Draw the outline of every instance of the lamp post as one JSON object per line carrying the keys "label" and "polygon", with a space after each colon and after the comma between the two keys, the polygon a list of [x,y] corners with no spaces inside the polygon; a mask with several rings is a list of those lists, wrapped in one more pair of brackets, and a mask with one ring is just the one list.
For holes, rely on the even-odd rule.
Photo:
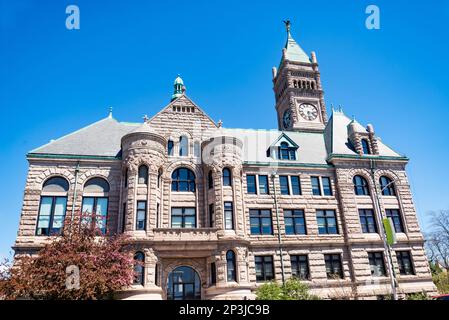
{"label": "lamp post", "polygon": [[282,241],[280,223],[278,206],[277,199],[277,192],[275,180],[276,173],[272,171],[271,178],[273,185],[274,190],[274,194],[273,199],[274,197],[275,211],[277,224],[278,240],[280,257],[281,267],[281,271],[282,283],[285,284],[285,271],[284,267],[283,254]]}
{"label": "lamp post", "polygon": [[[385,228],[381,222],[383,219],[381,210],[380,197],[377,187],[375,176],[374,167],[374,160],[370,160],[371,166],[371,177],[373,182],[375,194],[375,198],[376,200],[374,208],[375,208],[376,216],[381,232],[380,233],[384,248],[387,255],[387,262],[389,274],[391,290],[393,298],[393,300],[398,300],[397,289],[397,283],[395,271],[393,266],[392,253],[391,246],[388,244],[386,236]],[[382,194],[384,190],[394,183],[396,179],[389,183],[380,190],[380,194]]]}

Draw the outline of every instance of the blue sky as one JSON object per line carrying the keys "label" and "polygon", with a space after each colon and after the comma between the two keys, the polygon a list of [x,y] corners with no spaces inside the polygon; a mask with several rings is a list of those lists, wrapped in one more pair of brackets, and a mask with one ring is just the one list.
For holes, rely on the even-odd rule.
{"label": "blue sky", "polygon": [[[0,135],[2,144],[0,198],[0,256],[7,256],[16,236],[27,169],[25,154],[32,149],[107,116],[109,106],[113,106],[115,118],[121,121],[141,122],[144,114],[153,115],[169,102],[174,78],[179,72],[186,83],[187,94],[215,120],[222,119],[226,127],[251,128],[276,128],[276,118],[270,68],[278,65],[286,36],[282,20],[288,18],[292,21],[293,35],[306,52],[317,51],[327,105],[342,105],[346,114],[355,116],[361,124],[373,123],[377,133],[387,144],[411,158],[408,171],[420,220],[425,228],[428,211],[449,208],[449,175],[446,163],[449,156],[448,138],[449,94],[447,76],[449,72],[449,39],[447,25],[449,17],[449,2],[444,0],[420,1],[159,1],[104,1],[80,0],[62,1],[0,0],[0,109],[2,120]],[[81,12],[81,30],[70,31],[65,28],[65,7],[70,4],[78,5]],[[365,7],[370,4],[378,5],[381,12],[381,30],[365,29]]]}

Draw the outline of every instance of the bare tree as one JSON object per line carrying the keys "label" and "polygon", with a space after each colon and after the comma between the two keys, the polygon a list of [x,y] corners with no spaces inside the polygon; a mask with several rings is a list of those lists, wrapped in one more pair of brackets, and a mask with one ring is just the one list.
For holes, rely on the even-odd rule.
{"label": "bare tree", "polygon": [[426,234],[426,252],[430,261],[438,265],[447,270],[449,270],[449,210],[442,210],[438,212],[432,212],[431,227],[432,228],[429,233]]}

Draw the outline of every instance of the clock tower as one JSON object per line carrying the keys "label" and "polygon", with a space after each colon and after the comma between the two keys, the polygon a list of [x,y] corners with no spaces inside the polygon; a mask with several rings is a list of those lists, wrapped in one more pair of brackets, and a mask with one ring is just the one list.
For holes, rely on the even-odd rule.
{"label": "clock tower", "polygon": [[326,107],[324,101],[324,94],[322,89],[317,60],[314,51],[309,57],[292,37],[290,31],[290,20],[284,21],[287,31],[287,41],[283,51],[282,58],[278,69],[273,66],[273,81],[276,105],[275,106],[277,113],[279,130],[318,132],[322,132],[327,121]]}

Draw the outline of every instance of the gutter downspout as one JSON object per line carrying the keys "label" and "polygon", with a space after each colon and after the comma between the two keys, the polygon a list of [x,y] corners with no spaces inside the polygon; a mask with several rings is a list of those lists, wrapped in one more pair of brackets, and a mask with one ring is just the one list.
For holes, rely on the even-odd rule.
{"label": "gutter downspout", "polygon": [[72,202],[71,219],[71,223],[73,223],[74,216],[75,212],[75,207],[77,196],[77,190],[78,176],[80,169],[79,162],[78,160],[75,170],[75,176],[74,193]]}
{"label": "gutter downspout", "polygon": [[280,257],[281,267],[282,283],[285,284],[285,272],[284,267],[283,252],[282,243],[281,232],[279,216],[279,212],[277,198],[277,193],[275,181],[275,173],[272,173],[271,177],[272,179],[274,191],[274,199],[276,216],[277,226],[278,236],[278,240]]}

